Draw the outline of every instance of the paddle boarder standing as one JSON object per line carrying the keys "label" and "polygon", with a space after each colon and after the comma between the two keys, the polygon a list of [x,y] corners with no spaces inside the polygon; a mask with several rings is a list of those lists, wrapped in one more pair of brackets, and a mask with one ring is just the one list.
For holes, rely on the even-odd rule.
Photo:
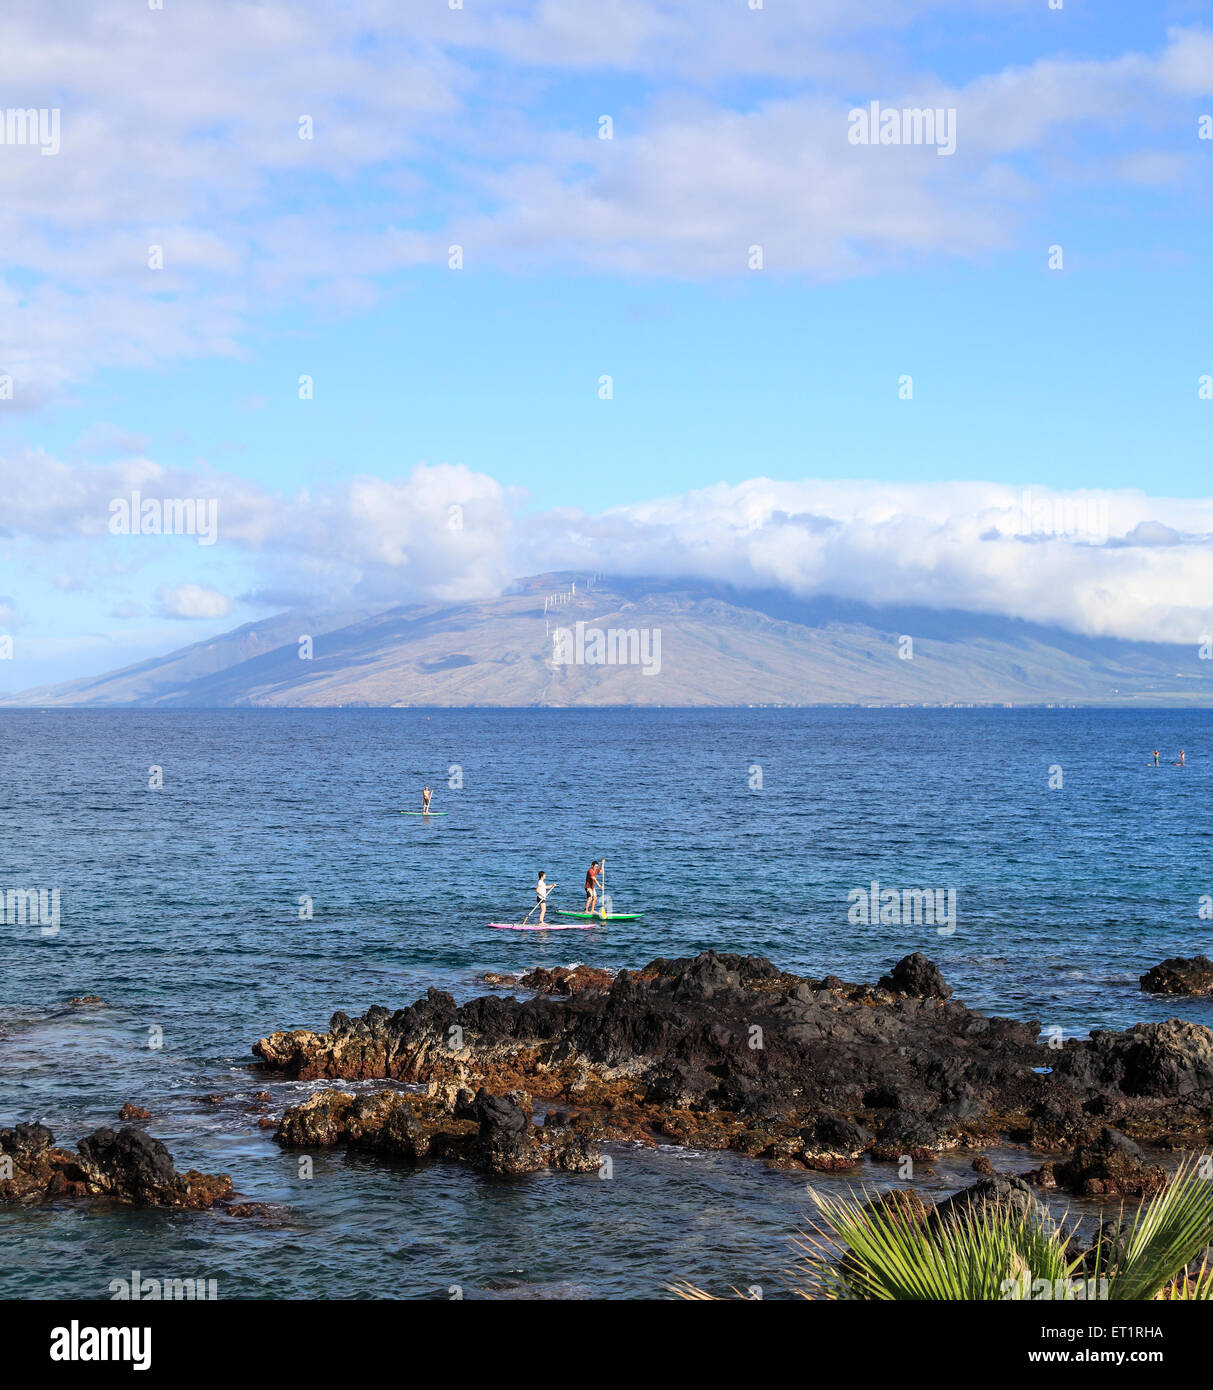
{"label": "paddle boarder standing", "polygon": [[430,804],[432,796],[432,790],[427,784],[423,789],[423,814],[429,814],[430,810]]}
{"label": "paddle boarder standing", "polygon": [[545,871],[539,871],[536,889],[536,902],[539,909],[538,923],[544,923],[546,919],[547,898],[555,885],[549,885],[546,880]]}
{"label": "paddle boarder standing", "polygon": [[585,911],[588,915],[595,910],[597,897],[598,879],[600,871],[599,861],[594,860],[587,872],[585,883],[586,900]]}

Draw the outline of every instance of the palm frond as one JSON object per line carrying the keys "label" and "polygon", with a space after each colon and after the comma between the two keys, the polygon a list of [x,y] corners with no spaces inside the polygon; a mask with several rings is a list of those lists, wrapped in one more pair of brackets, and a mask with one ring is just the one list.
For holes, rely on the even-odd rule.
{"label": "palm frond", "polygon": [[[786,1274],[792,1296],[815,1300],[876,1301],[985,1301],[1019,1298],[1074,1298],[1080,1294],[1123,1300],[1213,1300],[1213,1267],[1204,1256],[1213,1243],[1213,1182],[1199,1175],[1206,1162],[1194,1156],[1182,1164],[1169,1184],[1139,1207],[1129,1226],[1121,1218],[1112,1236],[1101,1236],[1091,1252],[1077,1251],[1078,1216],[1057,1222],[1041,1210],[996,1201],[970,1202],[951,1209],[929,1208],[899,1188],[881,1195],[851,1191],[843,1197],[811,1192],[818,1216],[790,1242],[798,1257]],[[667,1288],[682,1299],[709,1300],[715,1297],[683,1280]]]}
{"label": "palm frond", "polygon": [[1200,1176],[1199,1163],[1191,1158],[1183,1163],[1169,1184],[1137,1210],[1110,1271],[1109,1297],[1118,1300],[1140,1300],[1154,1298],[1163,1288],[1178,1280],[1187,1266],[1203,1256],[1205,1250],[1213,1241],[1213,1181]]}
{"label": "palm frond", "polygon": [[854,1300],[990,1300],[1010,1297],[1017,1282],[1047,1279],[1051,1286],[1070,1277],[1079,1260],[1067,1257],[1072,1232],[1047,1228],[1019,1209],[993,1203],[968,1205],[943,1218],[932,1214],[916,1219],[882,1199],[833,1198],[813,1193],[821,1218],[791,1243],[802,1254],[790,1276],[809,1296]]}

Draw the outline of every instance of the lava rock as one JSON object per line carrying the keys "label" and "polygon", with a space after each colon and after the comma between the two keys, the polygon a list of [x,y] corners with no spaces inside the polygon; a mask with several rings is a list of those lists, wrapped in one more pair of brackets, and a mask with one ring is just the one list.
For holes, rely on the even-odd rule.
{"label": "lava rock", "polygon": [[1213,1098],[1213,1033],[1205,1026],[1173,1018],[1163,1023],[1139,1023],[1121,1033],[1104,1030],[1093,1032],[1087,1047],[1068,1047],[1054,1055],[1053,1076],[1066,1079],[1082,1091],[1102,1093],[1107,1100],[1111,1091],[1121,1096],[1160,1099]]}
{"label": "lava rock", "polygon": [[1094,1140],[1077,1146],[1068,1161],[1047,1163],[1027,1177],[1044,1187],[1061,1186],[1080,1196],[1118,1195],[1128,1197],[1147,1197],[1161,1190],[1169,1180],[1164,1169],[1147,1163],[1140,1147],[1113,1128],[1104,1126]]}
{"label": "lava rock", "polygon": [[546,995],[572,995],[585,990],[609,990],[615,977],[609,971],[585,965],[578,965],[574,967],[558,966],[552,969],[539,968],[517,975],[486,973],[484,977],[485,982],[498,987],[529,990]]}
{"label": "lava rock", "polygon": [[274,1138],[287,1147],[348,1147],[415,1164],[433,1160],[459,1161],[488,1174],[511,1177],[547,1169],[584,1172],[600,1169],[603,1157],[595,1145],[569,1123],[535,1126],[527,1109],[517,1097],[493,1095],[482,1088],[474,1094],[464,1088],[449,1105],[443,1098],[388,1090],[357,1097],[345,1092],[322,1091],[285,1113]]}
{"label": "lava rock", "polygon": [[[1138,1142],[1200,1145],[1213,1127],[1213,1031],[1175,1019],[1043,1047],[1039,1023],[982,1015],[951,997],[937,967],[919,953],[901,959],[875,988],[779,971],[766,957],[707,951],[693,958],[659,958],[638,970],[620,970],[607,986],[572,987],[558,970],[528,977],[545,988],[559,985],[567,993],[487,994],[458,1005],[448,993],[433,988],[409,1006],[393,1011],[376,1005],[359,1018],[334,1014],[327,1033],[301,1029],[264,1036],[252,1049],[262,1069],[300,1079],[389,1079],[428,1088],[447,1108],[444,1124],[454,1124],[454,1106],[460,1090],[494,1098],[526,1094],[543,1107],[569,1113],[573,1131],[597,1140],[653,1141],[654,1133],[687,1146],[729,1148],[792,1166],[835,1153],[829,1145],[815,1150],[803,1137],[825,1115],[876,1134],[868,1149],[876,1158],[927,1157],[960,1144],[989,1144],[1001,1136],[1055,1150],[1083,1139],[1097,1118]],[[491,1169],[533,1163],[528,1132],[501,1106],[480,1150]],[[527,1142],[511,1160],[512,1134],[525,1133]]]}
{"label": "lava rock", "polygon": [[813,1124],[802,1129],[799,1135],[802,1144],[799,1157],[806,1167],[819,1171],[839,1171],[853,1166],[871,1143],[874,1137],[870,1131],[855,1123],[830,1112],[824,1112]]}
{"label": "lava rock", "polygon": [[1191,958],[1176,957],[1167,959],[1152,968],[1140,977],[1140,987],[1143,991],[1160,994],[1213,995],[1213,961],[1202,954]]}
{"label": "lava rock", "polygon": [[931,1161],[940,1150],[949,1146],[947,1139],[929,1119],[913,1112],[896,1111],[879,1128],[872,1149],[873,1157],[887,1161],[897,1161],[906,1156],[923,1161]]}
{"label": "lava rock", "polygon": [[936,965],[920,952],[915,952],[897,963],[890,974],[881,978],[878,987],[897,993],[920,998],[937,998],[945,1000],[951,997],[952,991]]}
{"label": "lava rock", "polygon": [[19,1124],[12,1129],[0,1130],[0,1155],[11,1159],[12,1177],[0,1180],[0,1202],[45,1200],[54,1197],[104,1196],[139,1205],[199,1209],[210,1207],[233,1192],[228,1176],[175,1171],[170,1153],[162,1143],[137,1128],[100,1128],[79,1142],[76,1155],[54,1146],[52,1132],[40,1124]]}
{"label": "lava rock", "polygon": [[1046,1210],[1036,1197],[1027,1181],[1018,1176],[996,1175],[984,1177],[935,1204],[930,1213],[929,1223],[936,1226],[970,1212],[995,1207],[1022,1213],[1037,1221],[1047,1215]]}

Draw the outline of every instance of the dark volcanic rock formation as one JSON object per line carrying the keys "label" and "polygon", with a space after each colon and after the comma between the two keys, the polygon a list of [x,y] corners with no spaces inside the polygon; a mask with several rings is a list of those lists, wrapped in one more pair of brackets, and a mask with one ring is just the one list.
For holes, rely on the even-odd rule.
{"label": "dark volcanic rock formation", "polygon": [[484,975],[484,982],[494,986],[533,991],[540,994],[569,995],[588,989],[597,990],[610,989],[614,976],[608,971],[584,965],[572,967],[559,966],[550,970],[540,967],[522,974],[498,974],[490,972]]}
{"label": "dark volcanic rock formation", "polygon": [[203,1174],[193,1170],[178,1174],[166,1146],[137,1128],[126,1128],[117,1132],[104,1126],[78,1142],[76,1155],[54,1146],[52,1131],[39,1124],[20,1124],[0,1131],[0,1201],[33,1201],[62,1196],[107,1196],[140,1205],[203,1209],[230,1195],[233,1186],[228,1176]]}
{"label": "dark volcanic rock formation", "polygon": [[323,1091],[287,1111],[274,1138],[288,1147],[346,1146],[413,1163],[435,1160],[456,1160],[488,1173],[511,1177],[550,1168],[584,1173],[600,1168],[602,1155],[581,1131],[570,1126],[568,1115],[550,1116],[541,1128],[533,1123],[531,1109],[523,1097],[489,1095],[483,1088],[474,1095],[465,1089],[449,1104],[435,1097],[387,1090],[360,1097],[334,1090]]}
{"label": "dark volcanic rock formation", "polygon": [[1020,1177],[994,1174],[982,1177],[978,1181],[939,1201],[928,1212],[928,1223],[938,1226],[984,1208],[995,1208],[1019,1212],[1034,1219],[1039,1219],[1045,1215],[1045,1209],[1033,1192],[1029,1183]]}
{"label": "dark volcanic rock formation", "polygon": [[1175,1102],[1193,1102],[1198,1113],[1207,1114],[1213,1095],[1213,1032],[1204,1026],[1173,1018],[1161,1023],[1139,1023],[1120,1033],[1102,1029],[1092,1033],[1088,1042],[1069,1045],[1055,1056],[1053,1075],[1068,1087],[1091,1098],[1088,1103],[1115,1106],[1137,1100],[1140,1104],[1127,1107],[1144,1113],[1150,1109],[1148,1102],[1164,1102],[1153,1109],[1176,1110]]}
{"label": "dark volcanic rock formation", "polygon": [[448,1097],[461,1087],[502,1095],[517,1091],[570,1112],[581,1133],[594,1140],[664,1138],[699,1147],[734,1148],[784,1166],[839,1167],[868,1149],[876,1158],[929,1157],[946,1147],[983,1145],[1003,1136],[1053,1148],[1093,1138],[1108,1124],[1142,1141],[1193,1147],[1213,1137],[1213,1031],[1175,1019],[1044,1047],[1038,1024],[980,1015],[954,999],[935,967],[921,956],[909,956],[875,987],[791,976],[764,959],[709,951],[692,959],[657,959],[639,971],[621,971],[606,988],[585,988],[566,998],[476,998],[461,1006],[436,989],[395,1013],[376,1005],[358,1020],[336,1013],[326,1033],[299,1030],[263,1037],[253,1049],[264,1067],[301,1078],[388,1078],[429,1085],[432,1097]]}
{"label": "dark volcanic rock formation", "polygon": [[1191,958],[1170,957],[1140,976],[1140,986],[1143,991],[1161,994],[1176,994],[1207,995],[1213,993],[1213,961],[1202,954]]}
{"label": "dark volcanic rock formation", "polygon": [[1043,1187],[1062,1186],[1081,1196],[1118,1195],[1128,1197],[1147,1197],[1162,1189],[1168,1180],[1164,1168],[1147,1163],[1140,1147],[1114,1129],[1105,1126],[1095,1139],[1077,1146],[1071,1158],[1063,1162],[1050,1162],[1026,1176]]}
{"label": "dark volcanic rock formation", "polygon": [[932,997],[946,1000],[951,997],[952,992],[938,968],[919,951],[900,960],[889,975],[881,978],[878,986],[892,992],[917,997]]}
{"label": "dark volcanic rock formation", "polygon": [[810,1169],[821,1171],[834,1171],[854,1166],[860,1156],[872,1143],[873,1134],[854,1122],[825,1110],[812,1124],[801,1129],[790,1151],[784,1151],[776,1144],[774,1159],[777,1163],[785,1154],[796,1162]]}

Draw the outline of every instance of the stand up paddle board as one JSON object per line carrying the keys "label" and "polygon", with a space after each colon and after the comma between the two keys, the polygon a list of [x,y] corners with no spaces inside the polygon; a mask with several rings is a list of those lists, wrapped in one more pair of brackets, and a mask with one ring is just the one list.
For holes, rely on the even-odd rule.
{"label": "stand up paddle board", "polygon": [[543,923],[506,923],[494,922],[488,924],[489,928],[523,931],[578,930],[590,930],[591,926],[586,925]]}
{"label": "stand up paddle board", "polygon": [[584,919],[590,919],[598,921],[634,921],[642,917],[644,913],[626,914],[604,914],[600,912],[591,912],[591,913],[562,910],[557,909],[558,915]]}
{"label": "stand up paddle board", "polygon": [[432,811],[428,812],[408,811],[401,810],[400,814],[412,816],[444,816],[450,813],[443,811]]}

